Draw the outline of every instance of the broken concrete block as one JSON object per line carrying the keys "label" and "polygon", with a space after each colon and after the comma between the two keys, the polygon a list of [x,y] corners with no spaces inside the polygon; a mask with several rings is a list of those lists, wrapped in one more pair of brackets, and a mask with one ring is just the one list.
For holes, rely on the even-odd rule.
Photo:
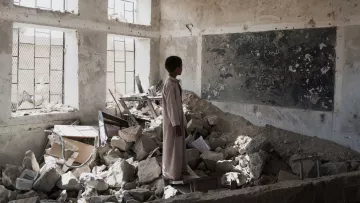
{"label": "broken concrete block", "polygon": [[252,139],[251,140],[247,145],[245,149],[247,154],[251,154],[261,151],[259,150],[268,151],[272,148],[271,147],[270,143],[267,138],[267,137],[261,134],[259,135],[258,135]]}
{"label": "broken concrete block", "polygon": [[30,197],[30,198],[15,200],[8,202],[9,203],[36,203],[39,199],[39,197]]}
{"label": "broken concrete block", "polygon": [[110,188],[111,187],[115,188],[119,188],[122,186],[123,182],[130,182],[134,180],[135,172],[135,170],[133,166],[129,164],[126,160],[122,159],[113,164],[109,169],[107,178],[107,182]]}
{"label": "broken concrete block", "polygon": [[38,177],[38,173],[34,171],[27,169],[25,169],[22,174],[21,174],[19,178],[16,179],[16,189],[18,190],[22,190],[27,191],[31,190],[34,182],[37,178]]}
{"label": "broken concrete block", "polygon": [[[303,176],[305,178],[313,178],[317,177],[317,175],[316,162],[310,159],[306,159],[308,160],[302,160]],[[299,176],[300,176],[300,161],[294,161],[300,158],[302,157],[296,153],[295,155],[291,156],[289,160],[289,164],[291,168],[293,173]]]}
{"label": "broken concrete block", "polygon": [[191,119],[187,124],[187,129],[190,133],[191,132],[195,131],[195,129],[201,129],[199,130],[203,129],[203,122],[201,120],[195,119]]}
{"label": "broken concrete block", "polygon": [[0,185],[0,203],[8,203],[10,201],[15,199],[17,195],[17,192],[14,192],[5,188],[4,186]]}
{"label": "broken concrete block", "polygon": [[155,193],[147,189],[139,188],[138,189],[134,189],[129,191],[130,195],[132,196],[137,200],[141,202],[144,202],[148,200],[148,199]]}
{"label": "broken concrete block", "polygon": [[106,153],[103,155],[103,160],[105,164],[105,165],[109,166],[111,165],[120,159],[121,159],[120,155],[120,151],[119,153],[118,149],[112,149],[110,150]]}
{"label": "broken concrete block", "polygon": [[212,138],[218,138],[222,135],[220,133],[216,132],[212,132],[209,137]]}
{"label": "broken concrete block", "polygon": [[108,185],[104,179],[95,175],[91,173],[82,173],[79,180],[81,185],[84,185],[85,188],[92,188],[96,190],[97,191],[104,191],[108,189]]}
{"label": "broken concrete block", "polygon": [[188,149],[187,148],[186,153],[188,164],[192,169],[196,168],[198,164],[199,164],[201,160],[200,155],[200,151],[199,151],[196,149]]}
{"label": "broken concrete block", "polygon": [[86,200],[87,200],[94,196],[98,196],[98,194],[95,188],[90,187],[86,187],[84,192],[82,193],[80,197],[85,199]]}
{"label": "broken concrete block", "polygon": [[125,202],[127,203],[142,203],[134,199],[130,199]]}
{"label": "broken concrete block", "polygon": [[227,140],[224,138],[210,138],[210,147],[213,151],[214,150],[219,147],[224,148],[226,144]]}
{"label": "broken concrete block", "polygon": [[285,171],[280,170],[279,174],[278,175],[278,180],[277,180],[278,182],[292,180],[299,180],[301,179],[297,176],[292,174]]}
{"label": "broken concrete block", "polygon": [[224,159],[224,158],[222,153],[218,153],[210,151],[205,151],[200,157],[202,158],[206,166],[209,170],[214,171],[216,166],[216,162]]}
{"label": "broken concrete block", "polygon": [[140,162],[138,167],[138,171],[139,183],[141,184],[145,184],[153,181],[157,179],[161,174],[161,168],[158,163],[155,157],[148,159]]}
{"label": "broken concrete block", "polygon": [[117,203],[119,202],[115,196],[111,195],[104,195],[100,196],[94,196],[89,198],[88,201],[92,203],[106,203],[110,202],[113,203]]}
{"label": "broken concrete block", "polygon": [[230,146],[226,148],[225,148],[222,152],[224,156],[225,159],[230,159],[238,155],[239,153],[238,149],[234,146]]}
{"label": "broken concrete block", "polygon": [[229,172],[225,174],[221,177],[221,185],[226,186],[231,186],[232,181],[233,182],[236,182],[237,187],[240,187],[246,183],[248,179],[249,178],[240,173],[236,172]]}
{"label": "broken concrete block", "polygon": [[161,197],[163,195],[164,189],[165,185],[164,187],[164,182],[163,178],[161,178],[157,179],[157,180],[153,182],[153,188],[150,190],[155,191],[155,195],[159,197]]}
{"label": "broken concrete block", "polygon": [[113,136],[115,137],[112,137],[111,141],[111,145],[112,147],[120,149],[122,151],[127,151],[131,148],[132,144],[131,142],[128,142],[121,138],[117,136]]}
{"label": "broken concrete block", "polygon": [[134,147],[134,151],[136,154],[136,159],[140,161],[144,159],[148,154],[158,147],[154,141],[146,136],[141,136],[141,138],[136,142]]}
{"label": "broken concrete block", "polygon": [[36,172],[40,172],[40,167],[37,161],[34,153],[30,150],[26,152],[23,160],[22,165],[23,169],[26,169],[31,170]]}
{"label": "broken concrete block", "polygon": [[131,190],[136,188],[137,186],[137,184],[133,182],[129,182],[131,183],[125,183],[123,189],[126,190]]}
{"label": "broken concrete block", "polygon": [[104,145],[106,146],[101,146],[97,148],[96,149],[98,155],[102,160],[103,158],[103,156],[108,152],[111,150],[111,146],[108,144]]}
{"label": "broken concrete block", "polygon": [[211,126],[218,125],[219,121],[220,120],[218,116],[214,115],[206,117],[208,122]]}
{"label": "broken concrete block", "polygon": [[82,173],[90,173],[91,171],[90,167],[87,165],[85,165],[79,168],[74,169],[72,172],[73,175],[78,179],[79,179]]}
{"label": "broken concrete block", "polygon": [[264,175],[261,175],[260,179],[254,181],[254,185],[256,186],[263,185],[267,185],[272,184],[276,182],[276,178],[275,176],[271,176],[263,174]]}
{"label": "broken concrete block", "polygon": [[255,179],[259,179],[261,177],[264,167],[265,166],[267,157],[266,152],[261,151],[261,152],[254,153],[249,155],[250,161],[249,165],[251,174]]}
{"label": "broken concrete block", "polygon": [[36,192],[32,190],[30,191],[29,191],[26,193],[22,194],[18,194],[16,197],[16,199],[25,199],[33,197],[39,197],[40,195]]}
{"label": "broken concrete block", "polygon": [[168,199],[177,195],[178,193],[179,195],[179,191],[172,187],[172,186],[169,185],[165,187],[164,190],[164,194],[163,198],[166,199]]}
{"label": "broken concrete block", "polygon": [[121,138],[127,142],[135,142],[141,137],[143,129],[142,128],[139,124],[138,126],[133,126],[119,131],[119,135],[120,137]]}
{"label": "broken concrete block", "polygon": [[232,160],[221,160],[216,162],[215,172],[219,173],[221,174],[230,172],[234,170],[235,166]]}
{"label": "broken concrete block", "polygon": [[82,186],[80,185],[80,181],[74,176],[72,172],[68,172],[62,175],[60,179],[58,180],[56,184],[60,189],[74,191],[78,191],[82,189]]}
{"label": "broken concrete block", "polygon": [[220,147],[217,147],[215,150],[215,152],[219,153],[223,151],[224,150]]}
{"label": "broken concrete block", "polygon": [[334,175],[343,173],[347,173],[348,172],[349,164],[345,162],[327,162],[329,163],[322,164],[320,168],[322,176],[323,175]]}
{"label": "broken concrete block", "polygon": [[60,193],[60,195],[57,199],[58,202],[61,203],[65,203],[65,202],[67,198],[68,197],[67,192],[68,191],[64,190]]}
{"label": "broken concrete block", "polygon": [[12,189],[14,190],[16,187],[16,179],[21,176],[23,169],[22,167],[14,165],[6,164],[5,170],[2,173],[2,182],[7,188]]}
{"label": "broken concrete block", "polygon": [[50,192],[55,185],[56,183],[61,177],[60,171],[57,169],[55,165],[50,166],[46,165],[44,165],[40,172],[40,176],[35,182],[33,186],[33,187],[36,191],[49,192]]}

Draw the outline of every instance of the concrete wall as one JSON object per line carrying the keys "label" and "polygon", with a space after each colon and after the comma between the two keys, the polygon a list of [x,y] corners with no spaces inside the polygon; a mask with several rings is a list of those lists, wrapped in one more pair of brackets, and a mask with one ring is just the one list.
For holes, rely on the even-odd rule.
{"label": "concrete wall", "polygon": [[[152,24],[149,26],[128,24],[120,22],[108,20],[107,13],[107,1],[101,0],[79,0],[79,14],[64,13],[21,7],[13,5],[13,0],[0,0],[0,25],[1,29],[0,52],[0,104],[1,108],[0,121],[0,165],[7,163],[19,164],[22,160],[25,151],[31,149],[35,151],[38,156],[43,152],[46,139],[45,134],[43,130],[55,124],[60,124],[66,122],[67,120],[80,118],[84,124],[91,124],[97,121],[97,111],[105,109],[106,79],[106,54],[107,34],[110,33],[121,35],[126,35],[150,38],[152,42],[151,49],[158,49],[159,45],[159,0],[153,0],[152,7]],[[77,31],[78,57],[79,63],[78,72],[79,112],[71,113],[57,113],[11,118],[11,84],[12,50],[12,29],[13,23],[26,23],[71,29]],[[158,52],[154,52],[155,54],[151,56],[151,69],[158,70]],[[156,74],[151,76],[157,78]]]}
{"label": "concrete wall", "polygon": [[161,13],[161,25],[160,58],[161,78],[166,78],[163,64],[167,56],[175,54],[183,58],[185,67],[184,74],[181,78],[184,88],[200,95],[201,91],[201,79],[202,71],[206,68],[201,60],[202,44],[203,35],[233,33],[253,32],[319,27],[337,26],[336,63],[334,111],[328,112],[276,107],[267,105],[244,104],[236,102],[212,102],[224,111],[243,116],[254,124],[262,126],[268,124],[287,130],[311,136],[315,136],[333,141],[356,150],[360,152],[360,130],[359,126],[360,122],[358,114],[360,97],[356,87],[360,85],[357,79],[359,74],[358,50],[359,48],[360,2],[356,0],[343,1],[339,0],[330,1],[326,0],[313,0],[297,1],[285,0],[281,1],[273,0],[260,0],[256,1],[248,0],[243,1],[231,0],[199,0],[195,1],[187,0],[182,1],[170,0],[162,0],[160,5]]}

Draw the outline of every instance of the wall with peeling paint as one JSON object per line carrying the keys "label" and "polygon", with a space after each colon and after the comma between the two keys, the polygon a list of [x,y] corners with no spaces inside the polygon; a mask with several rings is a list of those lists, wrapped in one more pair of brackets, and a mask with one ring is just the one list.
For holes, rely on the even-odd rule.
{"label": "wall with peeling paint", "polygon": [[[360,66],[358,53],[360,48],[360,2],[356,0],[343,1],[339,0],[307,0],[303,1],[283,0],[246,0],[242,1],[232,0],[199,0],[195,1],[189,0],[180,1],[172,0],[161,0],[160,6],[161,14],[160,30],[161,34],[160,67],[164,69],[164,61],[167,56],[175,54],[184,58],[185,72],[189,69],[193,74],[185,74],[181,77],[183,84],[194,84],[185,88],[201,95],[201,81],[205,74],[211,74],[213,71],[205,70],[206,65],[202,58],[204,35],[268,31],[293,29],[314,28],[337,27],[335,52],[336,53],[334,99],[334,106],[332,111],[315,111],[300,109],[279,107],[266,104],[244,103],[236,101],[211,101],[221,109],[228,112],[243,116],[254,124],[262,126],[268,124],[284,129],[310,136],[315,136],[333,141],[356,150],[360,152],[360,120],[359,116],[360,94],[356,87],[360,86],[359,76]],[[166,78],[164,70],[160,76]]]}
{"label": "wall with peeling paint", "polygon": [[[159,35],[160,23],[159,0],[152,0],[152,6],[151,25],[137,25],[120,22],[113,20],[108,20],[107,9],[107,1],[103,0],[79,0],[79,14],[54,12],[37,9],[21,7],[13,5],[13,0],[0,0],[0,27],[1,31],[0,50],[0,104],[1,108],[0,121],[0,165],[8,163],[17,164],[21,163],[25,150],[33,150],[39,157],[43,151],[46,139],[46,136],[43,130],[57,124],[67,124],[69,120],[80,119],[83,124],[96,124],[98,110],[105,110],[107,47],[107,33],[122,35],[150,38],[151,42],[150,79],[149,77],[150,85],[156,84],[159,78]],[[12,59],[12,33],[13,23],[23,23],[65,28],[77,31],[78,56],[79,64],[78,71],[79,111],[71,113],[54,113],[48,114],[17,117],[11,117],[11,81]]]}

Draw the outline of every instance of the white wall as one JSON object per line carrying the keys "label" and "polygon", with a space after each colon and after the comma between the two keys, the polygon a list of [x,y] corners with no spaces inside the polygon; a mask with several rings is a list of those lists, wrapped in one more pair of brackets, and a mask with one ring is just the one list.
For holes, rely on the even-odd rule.
{"label": "white wall", "polygon": [[136,38],[135,41],[135,69],[136,71],[135,76],[139,75],[143,89],[146,93],[150,86],[150,39],[146,39]]}

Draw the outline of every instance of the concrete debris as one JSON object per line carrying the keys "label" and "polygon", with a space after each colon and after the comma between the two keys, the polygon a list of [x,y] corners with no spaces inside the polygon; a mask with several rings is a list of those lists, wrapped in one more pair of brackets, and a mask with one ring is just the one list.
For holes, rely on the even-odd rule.
{"label": "concrete debris", "polygon": [[242,135],[241,135],[237,137],[234,143],[236,148],[237,148],[239,153],[243,155],[244,154],[246,153],[246,149],[252,139],[250,137]]}
{"label": "concrete debris", "polygon": [[226,148],[222,151],[222,152],[224,156],[225,159],[230,159],[228,158],[236,157],[239,153],[236,147],[234,146],[230,146]]}
{"label": "concrete debris", "polygon": [[214,151],[219,153],[223,151],[224,150],[220,147],[218,147],[215,149],[216,150]]}
{"label": "concrete debris", "polygon": [[129,199],[131,200],[127,200],[126,203],[142,203],[134,199]]}
{"label": "concrete debris", "polygon": [[64,190],[60,193],[60,195],[57,199],[57,201],[61,203],[65,203],[65,202],[67,198],[68,197],[67,192],[68,191]]}
{"label": "concrete debris", "polygon": [[260,178],[254,181],[253,184],[256,186],[263,185],[274,184],[276,182],[276,178],[275,176],[271,176],[263,174]]}
{"label": "concrete debris", "polygon": [[252,177],[256,178],[254,179],[258,179],[260,178],[266,162],[267,157],[266,152],[261,151],[249,155],[250,161],[250,170]]}
{"label": "concrete debris", "polygon": [[225,174],[221,177],[221,183],[223,186],[227,186],[227,187],[231,186],[231,183],[234,182],[236,183],[237,187],[241,187],[243,185],[247,183],[248,177],[240,173],[236,172],[229,172]]}
{"label": "concrete debris", "polygon": [[165,199],[168,199],[175,196],[179,193],[179,191],[169,185],[165,187],[164,190],[164,194],[163,198]]}
{"label": "concrete debris", "polygon": [[139,188],[138,189],[134,189],[129,191],[130,195],[134,197],[137,200],[141,202],[147,201],[147,200],[155,193],[147,189]]}
{"label": "concrete debris", "polygon": [[89,198],[88,201],[88,202],[93,203],[110,203],[108,202],[115,203],[119,203],[119,202],[115,196],[111,195],[104,195],[102,196],[94,196]]}
{"label": "concrete debris", "polygon": [[86,187],[84,192],[80,195],[80,197],[86,199],[84,200],[89,200],[90,198],[94,196],[98,196],[97,190],[94,188],[90,187]]}
{"label": "concrete debris", "polygon": [[143,130],[141,126],[132,126],[134,127],[127,128],[119,131],[119,134],[120,138],[121,138],[127,142],[135,142],[141,137],[142,133]]}
{"label": "concrete debris", "polygon": [[197,167],[197,171],[198,170],[206,171],[207,169],[207,168],[204,162],[200,162]]}
{"label": "concrete debris", "polygon": [[2,181],[3,185],[10,189],[16,189],[16,179],[21,176],[23,169],[22,167],[14,165],[6,164],[5,169],[2,173]]}
{"label": "concrete debris", "polygon": [[192,169],[196,168],[198,164],[199,164],[201,160],[200,155],[200,151],[199,151],[196,149],[188,149],[187,148],[186,153],[188,164]]}
{"label": "concrete debris", "polygon": [[327,162],[329,163],[322,164],[321,167],[321,174],[324,175],[334,175],[348,172],[349,164],[345,162]]}
{"label": "concrete debris", "polygon": [[121,138],[122,137],[115,136],[113,137],[112,137],[111,141],[111,145],[112,147],[120,149],[122,151],[127,151],[131,148],[132,144],[131,142],[128,142]]}
{"label": "concrete debris", "polygon": [[30,198],[15,200],[8,202],[9,203],[36,203],[39,199],[39,197],[30,197]]}
{"label": "concrete debris", "polygon": [[103,155],[103,160],[106,165],[109,166],[113,164],[120,159],[121,159],[120,154],[120,152],[116,149],[111,149]]}
{"label": "concrete debris", "polygon": [[218,138],[222,135],[221,134],[217,132],[213,132],[208,136],[211,138]]}
{"label": "concrete debris", "polygon": [[50,192],[55,185],[57,181],[61,178],[61,175],[59,171],[56,167],[57,166],[50,166],[44,165],[42,169],[41,168],[40,176],[35,182],[33,186],[33,187],[36,191],[49,192]]}
{"label": "concrete debris", "polygon": [[123,182],[130,182],[134,180],[135,176],[135,170],[133,166],[129,164],[126,160],[121,159],[113,164],[109,169],[107,178],[107,182],[109,186],[109,187],[116,188],[121,188]]}
{"label": "concrete debris", "polygon": [[216,166],[217,161],[220,161],[224,159],[222,153],[218,153],[210,151],[205,151],[201,156],[206,166],[209,170],[214,171]]}
{"label": "concrete debris", "polygon": [[196,130],[197,129],[203,129],[203,122],[200,120],[196,119],[192,119],[188,122],[187,126],[187,130],[190,132],[192,132]]}
{"label": "concrete debris", "polygon": [[126,190],[131,190],[136,188],[137,186],[137,184],[133,182],[129,182],[131,183],[125,183],[123,189]]}
{"label": "concrete debris", "polygon": [[[302,160],[302,167],[303,177],[306,178],[314,178],[317,176],[316,165],[315,161],[314,161],[310,159],[305,159],[307,160]],[[289,158],[289,164],[291,168],[293,173],[299,176],[300,176],[300,161],[294,161],[301,158],[301,156],[297,154],[296,154]]]}
{"label": "concrete debris", "polygon": [[34,171],[27,169],[25,169],[22,173],[19,178],[16,179],[16,189],[18,190],[22,190],[27,191],[31,190],[35,180],[37,179],[38,175],[38,173]]}
{"label": "concrete debris", "polygon": [[104,191],[108,189],[108,185],[106,181],[102,178],[95,175],[91,173],[82,173],[80,177],[80,182],[84,187],[89,189],[90,188],[94,189],[96,191]]}
{"label": "concrete debris", "polygon": [[18,194],[16,197],[17,200],[21,199],[25,199],[33,197],[39,197],[39,194],[36,192],[32,190],[30,191],[29,191],[23,194]]}
{"label": "concrete debris", "polygon": [[299,177],[285,171],[283,171],[281,170],[278,175],[278,180],[277,180],[278,182],[292,180],[300,180],[300,178]]}
{"label": "concrete debris", "polygon": [[[82,173],[90,173],[91,171],[90,167],[87,165],[85,165],[79,168],[74,169],[72,172],[73,175],[78,179],[79,179]],[[95,167],[97,167],[96,165]]]}
{"label": "concrete debris", "polygon": [[161,197],[163,195],[164,191],[164,187],[165,187],[163,178],[161,178],[157,179],[154,183],[154,185],[152,191],[155,191],[155,195]]}
{"label": "concrete debris", "polygon": [[31,151],[30,150],[26,152],[23,160],[22,165],[23,169],[28,169],[36,172],[40,172],[40,167],[36,159],[35,154]]}
{"label": "concrete debris", "polygon": [[232,160],[220,160],[222,161],[217,161],[216,164],[215,172],[222,174],[233,171],[235,168],[234,164]]}
{"label": "concrete debris", "polygon": [[140,184],[144,184],[149,183],[157,179],[161,174],[161,169],[155,157],[148,159],[140,162],[138,168],[138,172],[139,182]]}
{"label": "concrete debris", "polygon": [[352,161],[350,164],[350,165],[353,170],[357,170],[359,168],[360,164],[358,161]]}
{"label": "concrete debris", "polygon": [[258,135],[252,139],[251,140],[246,147],[246,149],[245,149],[247,154],[250,154],[258,152],[261,150],[265,151],[269,151],[271,148],[270,142],[268,141],[267,137],[261,134],[259,135]]}
{"label": "concrete debris", "polygon": [[142,136],[138,141],[137,140],[134,147],[134,151],[136,154],[136,160],[142,161],[140,160],[142,160],[151,152],[158,147],[154,141],[146,136]]}
{"label": "concrete debris", "polygon": [[218,124],[219,122],[219,117],[215,115],[210,116],[206,117],[208,122],[211,126],[214,126]]}
{"label": "concrete debris", "polygon": [[210,147],[213,151],[214,150],[219,147],[222,148],[224,148],[226,144],[227,140],[224,138],[210,138]]}
{"label": "concrete debris", "polygon": [[8,203],[10,201],[15,199],[17,195],[17,193],[12,191],[5,188],[4,186],[0,185],[0,203]]}
{"label": "concrete debris", "polygon": [[60,189],[73,191],[78,191],[82,189],[82,185],[81,187],[80,182],[77,177],[74,176],[72,172],[68,172],[62,175],[60,179],[58,180],[56,184]]}

